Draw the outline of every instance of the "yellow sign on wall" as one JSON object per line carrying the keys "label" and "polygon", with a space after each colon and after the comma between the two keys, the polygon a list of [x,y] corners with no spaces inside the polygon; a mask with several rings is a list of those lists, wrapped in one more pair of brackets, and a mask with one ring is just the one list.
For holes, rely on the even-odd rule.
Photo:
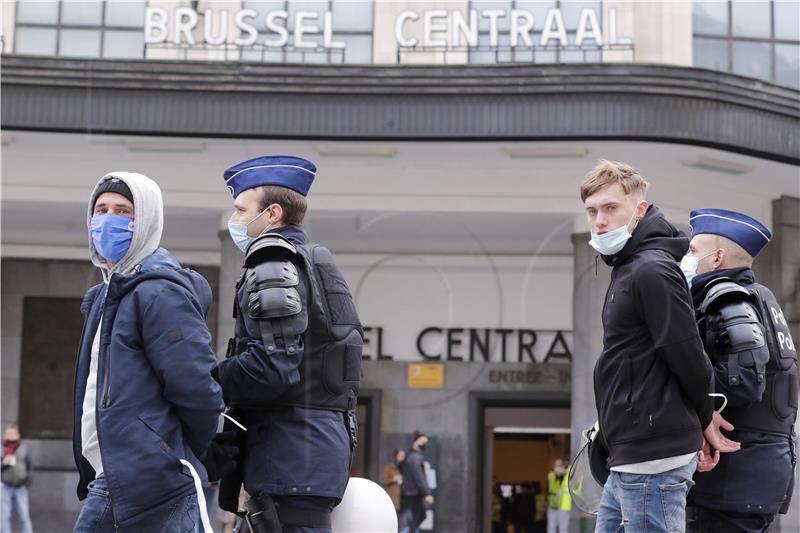
{"label": "yellow sign on wall", "polygon": [[444,364],[408,364],[408,387],[422,389],[442,389],[444,386]]}

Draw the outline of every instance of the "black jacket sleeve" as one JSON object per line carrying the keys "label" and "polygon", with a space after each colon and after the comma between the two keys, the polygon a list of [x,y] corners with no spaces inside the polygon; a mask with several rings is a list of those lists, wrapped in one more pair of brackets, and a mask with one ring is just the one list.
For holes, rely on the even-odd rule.
{"label": "black jacket sleeve", "polygon": [[414,478],[414,481],[418,488],[421,495],[427,496],[431,494],[431,492],[426,479],[423,459],[421,455],[417,455],[413,457],[414,460],[412,465],[411,472]]}
{"label": "black jacket sleeve", "polygon": [[702,429],[705,429],[711,421],[713,412],[713,398],[707,395],[713,391],[713,373],[710,361],[705,353],[697,328],[690,296],[684,277],[676,262],[656,261],[644,265],[636,274],[634,286],[643,316],[652,339],[657,355],[663,359],[671,372],[675,376],[688,403],[697,411]]}

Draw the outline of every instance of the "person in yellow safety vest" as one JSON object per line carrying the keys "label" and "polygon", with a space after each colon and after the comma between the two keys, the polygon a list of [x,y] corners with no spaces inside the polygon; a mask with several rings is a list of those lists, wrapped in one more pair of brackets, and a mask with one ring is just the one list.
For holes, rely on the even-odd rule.
{"label": "person in yellow safety vest", "polygon": [[554,469],[548,475],[548,499],[547,522],[547,533],[569,533],[569,526],[570,514],[572,507],[572,502],[568,488],[569,468],[562,459],[556,459],[554,463]]}

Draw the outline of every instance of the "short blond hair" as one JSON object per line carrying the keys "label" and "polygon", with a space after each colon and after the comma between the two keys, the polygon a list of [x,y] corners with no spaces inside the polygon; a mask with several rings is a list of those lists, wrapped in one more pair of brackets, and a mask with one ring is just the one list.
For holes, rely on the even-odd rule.
{"label": "short blond hair", "polygon": [[587,174],[580,188],[581,201],[584,201],[604,187],[610,184],[619,183],[626,194],[637,194],[643,198],[649,186],[649,184],[633,167],[623,162],[604,160],[599,161],[595,167]]}

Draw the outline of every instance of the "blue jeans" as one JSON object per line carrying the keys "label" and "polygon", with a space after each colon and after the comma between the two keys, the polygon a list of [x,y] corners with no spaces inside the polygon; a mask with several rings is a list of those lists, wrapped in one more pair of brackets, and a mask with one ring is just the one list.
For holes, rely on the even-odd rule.
{"label": "blue jeans", "polygon": [[686,525],[686,498],[690,489],[694,484],[692,479],[697,463],[696,456],[688,465],[659,474],[631,474],[612,471],[603,489],[596,525],[595,533],[675,533],[684,533]]}
{"label": "blue jeans", "polygon": [[29,500],[26,486],[16,487],[10,485],[2,484],[2,522],[0,525],[2,533],[8,532],[12,532],[12,510],[15,512],[19,521],[21,533],[31,533],[32,527],[29,511]]}
{"label": "blue jeans", "polygon": [[117,528],[105,478],[102,475],[88,485],[88,494],[80,513],[74,529],[74,533],[126,533],[131,532],[154,533],[199,533],[201,527],[197,496],[192,494],[168,504],[157,510],[148,512],[147,517],[139,521],[135,520],[130,524],[121,529]]}

